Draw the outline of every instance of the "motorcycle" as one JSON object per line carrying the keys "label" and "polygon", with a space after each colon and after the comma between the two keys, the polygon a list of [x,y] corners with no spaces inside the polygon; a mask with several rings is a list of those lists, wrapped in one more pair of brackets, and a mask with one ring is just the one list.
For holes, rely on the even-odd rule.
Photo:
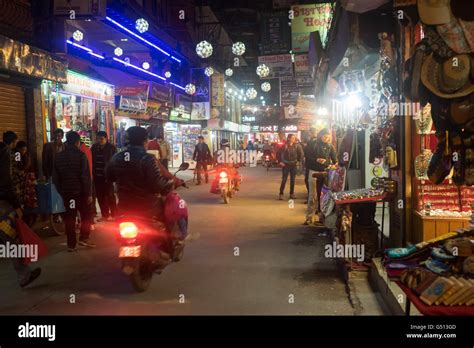
{"label": "motorcycle", "polygon": [[[119,217],[118,222],[118,232],[116,236],[121,245],[118,253],[122,266],[122,270],[129,278],[135,290],[139,292],[147,291],[154,273],[161,274],[164,268],[173,262],[177,262],[181,260],[184,254],[184,239],[187,235],[188,215],[186,202],[175,192],[171,191],[159,200],[161,216],[156,219],[128,215]],[[178,170],[173,177],[179,172],[188,169],[189,163],[182,163]],[[181,183],[182,187],[187,187],[185,183]],[[170,181],[170,185],[174,186],[174,182]]]}
{"label": "motorcycle", "polygon": [[[216,194],[220,194],[225,204],[229,203],[231,198],[234,196],[236,191],[238,191],[238,187],[239,186],[235,185],[241,182],[241,176],[237,174],[231,168],[225,167],[218,167],[217,170],[217,174],[211,186],[211,192]],[[234,165],[234,168],[238,168],[238,165]]]}
{"label": "motorcycle", "polygon": [[278,167],[278,161],[276,160],[271,152],[265,152],[263,156],[263,166],[266,167],[266,168],[268,172],[270,168],[274,167]]}

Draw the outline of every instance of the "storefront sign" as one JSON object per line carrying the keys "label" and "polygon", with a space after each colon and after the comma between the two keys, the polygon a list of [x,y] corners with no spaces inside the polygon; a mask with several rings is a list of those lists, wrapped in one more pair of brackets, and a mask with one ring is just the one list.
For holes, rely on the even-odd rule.
{"label": "storefront sign", "polygon": [[168,120],[169,118],[170,108],[165,106],[164,104],[155,100],[149,99],[147,103],[146,112],[151,118],[164,120]]}
{"label": "storefront sign", "polygon": [[267,65],[270,69],[270,75],[266,78],[271,78],[287,76],[293,76],[293,66],[291,56],[290,54],[280,54],[282,55],[262,56],[258,56],[258,64],[263,64]]}
{"label": "storefront sign", "polygon": [[63,83],[67,83],[67,62],[55,58],[47,52],[20,42],[8,38],[0,34],[0,68],[17,73],[33,77],[40,78]]}
{"label": "storefront sign", "polygon": [[289,52],[290,48],[290,43],[291,31],[288,24],[289,20],[287,11],[281,11],[279,12],[266,12],[262,14],[262,53],[265,55],[284,54]]}
{"label": "storefront sign", "polygon": [[294,17],[291,22],[292,38],[292,49],[294,53],[303,53],[308,52],[309,44],[309,36],[311,32],[319,31],[321,36],[321,40],[324,44],[329,29],[332,18],[332,4],[313,4],[311,5],[295,5],[291,7],[292,12]]}
{"label": "storefront sign", "polygon": [[301,89],[304,89],[314,87],[313,79],[310,77],[309,70],[309,63],[308,54],[300,54],[295,56],[294,66],[295,68],[295,75],[298,87]]}
{"label": "storefront sign", "polygon": [[63,16],[71,16],[71,11],[74,11],[75,16],[94,16],[105,17],[106,11],[106,0],[54,0],[54,15]]}
{"label": "storefront sign", "polygon": [[208,102],[193,102],[192,105],[191,120],[209,120],[210,118],[210,103]]}
{"label": "storefront sign", "polygon": [[191,114],[186,112],[182,109],[172,109],[170,113],[170,121],[189,121],[191,118]]}
{"label": "storefront sign", "polygon": [[279,129],[278,125],[270,125],[268,126],[260,126],[259,129],[260,132],[278,132]]}
{"label": "storefront sign", "polygon": [[280,84],[280,98],[282,106],[291,106],[289,105],[295,106],[298,99],[300,93],[298,88],[296,79],[292,77],[282,77]]}
{"label": "storefront sign", "polygon": [[285,125],[287,126],[283,126],[282,129],[283,132],[296,132],[298,131],[298,127],[295,125]]}
{"label": "storefront sign", "polygon": [[224,125],[224,129],[227,130],[234,132],[239,132],[239,124],[228,121],[225,121]]}
{"label": "storefront sign", "polygon": [[239,125],[239,132],[242,133],[250,133],[250,126],[246,125]]}
{"label": "storefront sign", "polygon": [[192,100],[190,96],[180,93],[175,93],[175,108],[181,110],[186,113],[190,115],[192,110]]}
{"label": "storefront sign", "polygon": [[252,132],[259,132],[260,126],[252,126],[251,128]]}
{"label": "storefront sign", "polygon": [[224,106],[225,104],[225,96],[224,79],[224,75],[222,74],[214,73],[211,77],[211,89],[212,93],[211,96],[211,100],[212,106],[218,107],[220,106]]}
{"label": "storefront sign", "polygon": [[93,99],[103,101],[110,103],[114,103],[114,98],[115,94],[114,90],[114,86],[101,82],[91,79],[83,75],[81,75],[72,71],[68,70],[67,79],[67,84],[59,84],[59,91],[64,93]]}
{"label": "storefront sign", "polygon": [[157,101],[164,104],[164,106],[168,106],[167,107],[171,106],[172,102],[172,89],[167,86],[164,86],[157,83],[151,82],[150,88],[149,91],[149,98]]}
{"label": "storefront sign", "polygon": [[255,116],[250,116],[244,115],[242,118],[242,122],[255,122],[256,118]]}

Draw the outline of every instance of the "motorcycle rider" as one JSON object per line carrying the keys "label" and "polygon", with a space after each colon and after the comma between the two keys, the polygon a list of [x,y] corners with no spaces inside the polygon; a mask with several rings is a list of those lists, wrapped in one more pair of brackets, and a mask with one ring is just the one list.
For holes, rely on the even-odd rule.
{"label": "motorcycle rider", "polygon": [[[227,157],[231,157],[225,155],[226,151],[228,152],[230,149],[230,142],[226,139],[222,139],[220,143],[220,149],[215,152],[214,157],[216,172],[218,173],[220,168],[227,168],[229,171],[231,177],[234,178],[234,186],[237,191],[239,190],[240,181],[238,172],[234,162],[226,162]],[[218,156],[220,151],[224,156]]]}
{"label": "motorcycle rider", "polygon": [[119,215],[127,214],[128,215],[148,218],[157,217],[162,220],[162,211],[157,194],[165,195],[171,191],[174,186],[181,186],[184,182],[178,178],[171,179],[169,173],[163,172],[163,167],[160,166],[156,158],[151,154],[147,153],[146,148],[148,142],[147,131],[141,127],[135,126],[127,129],[126,133],[128,137],[129,144],[121,151],[113,156],[106,168],[106,176],[108,182],[115,182],[117,186],[118,196],[117,210]]}

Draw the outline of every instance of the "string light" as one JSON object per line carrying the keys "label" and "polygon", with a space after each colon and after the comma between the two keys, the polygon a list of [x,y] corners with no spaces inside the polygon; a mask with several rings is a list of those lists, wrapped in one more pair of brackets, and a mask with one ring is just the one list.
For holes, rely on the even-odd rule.
{"label": "string light", "polygon": [[258,66],[256,70],[257,75],[262,78],[265,77],[267,77],[269,75],[270,71],[269,67],[264,64],[262,64]]}
{"label": "string light", "polygon": [[196,48],[196,52],[198,56],[204,59],[209,57],[211,56],[213,52],[213,48],[211,44],[208,42],[204,40],[197,44]]}
{"label": "string light", "polygon": [[230,68],[229,68],[225,70],[225,74],[230,77],[231,76],[233,75],[233,70]]}
{"label": "string light", "polygon": [[196,86],[191,83],[190,83],[185,86],[185,92],[190,95],[194,95],[196,91]]}
{"label": "string light", "polygon": [[262,91],[267,92],[269,92],[271,89],[271,84],[269,82],[265,82],[261,84],[261,87]]}
{"label": "string light", "polygon": [[137,19],[135,23],[135,28],[136,28],[138,32],[143,33],[147,31],[149,27],[149,25],[147,21],[145,19],[141,18],[139,19]]}
{"label": "string light", "polygon": [[240,56],[244,54],[246,49],[245,44],[241,42],[237,42],[232,45],[232,51],[234,55]]}

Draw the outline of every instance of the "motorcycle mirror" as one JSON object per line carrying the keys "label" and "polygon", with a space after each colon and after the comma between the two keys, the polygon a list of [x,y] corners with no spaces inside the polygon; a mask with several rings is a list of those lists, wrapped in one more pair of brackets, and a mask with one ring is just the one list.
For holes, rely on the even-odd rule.
{"label": "motorcycle mirror", "polygon": [[183,171],[188,169],[190,165],[189,163],[185,162],[183,162],[179,167],[179,171]]}

